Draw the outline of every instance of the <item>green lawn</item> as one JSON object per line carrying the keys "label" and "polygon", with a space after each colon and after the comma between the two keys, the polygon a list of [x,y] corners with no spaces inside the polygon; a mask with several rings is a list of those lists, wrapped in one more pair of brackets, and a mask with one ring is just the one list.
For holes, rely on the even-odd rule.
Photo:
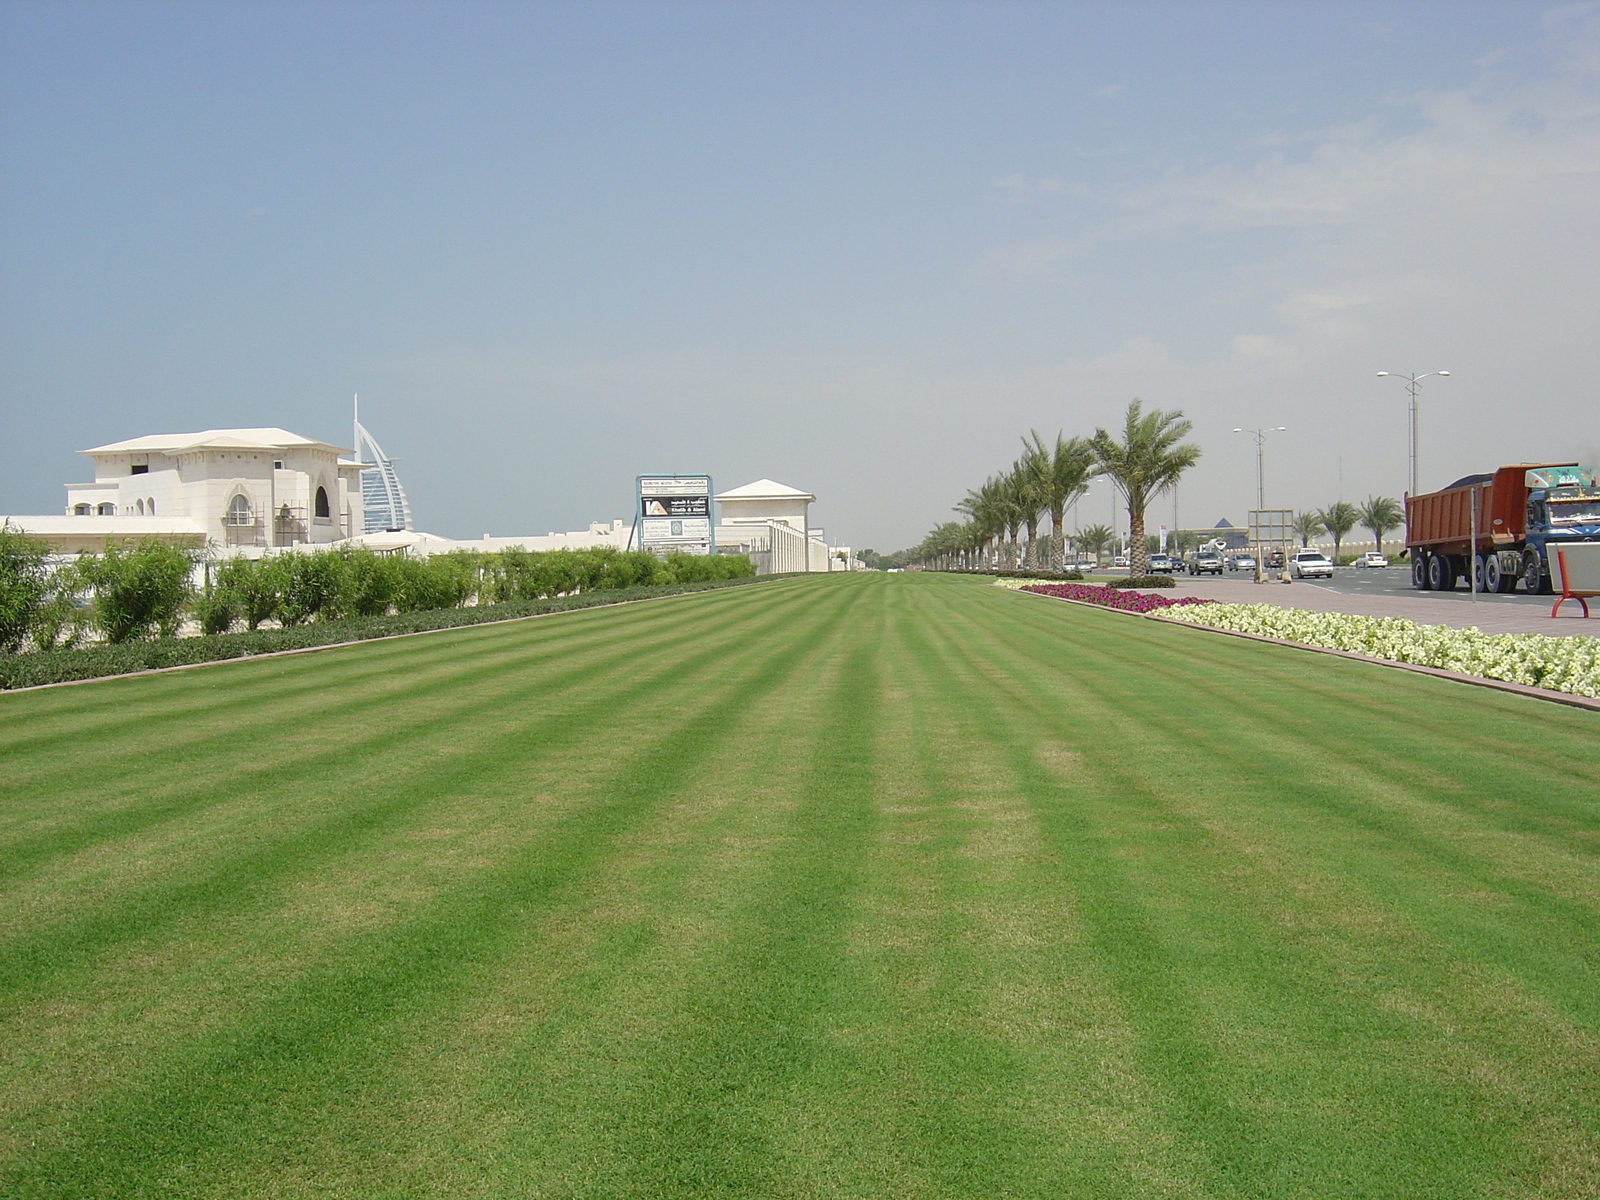
{"label": "green lawn", "polygon": [[0,1196],[795,1197],[1596,1196],[1600,1181],[1600,715],[1409,674],[1065,605],[962,578],[871,575],[800,580],[159,676],[0,696]]}

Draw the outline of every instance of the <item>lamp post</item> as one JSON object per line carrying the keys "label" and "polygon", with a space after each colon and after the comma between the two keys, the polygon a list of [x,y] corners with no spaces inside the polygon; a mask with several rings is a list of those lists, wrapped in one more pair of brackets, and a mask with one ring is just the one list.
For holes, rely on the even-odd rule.
{"label": "lamp post", "polygon": [[1285,431],[1286,427],[1257,428],[1252,429],[1237,427],[1232,432],[1245,432],[1254,436],[1256,443],[1257,469],[1257,511],[1264,510],[1264,445],[1266,434],[1270,432]]}
{"label": "lamp post", "polygon": [[1377,373],[1377,377],[1394,377],[1405,380],[1410,398],[1409,404],[1410,416],[1409,442],[1410,464],[1410,484],[1409,495],[1417,495],[1418,400],[1420,381],[1431,376],[1449,377],[1450,371],[1442,370],[1428,373],[1407,375],[1381,371]]}

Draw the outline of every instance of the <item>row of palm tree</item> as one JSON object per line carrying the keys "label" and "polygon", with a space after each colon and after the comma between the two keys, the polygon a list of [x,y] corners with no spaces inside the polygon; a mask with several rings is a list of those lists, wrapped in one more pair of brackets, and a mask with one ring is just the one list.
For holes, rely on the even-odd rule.
{"label": "row of palm tree", "polygon": [[[1048,565],[1057,570],[1064,568],[1068,539],[1063,532],[1066,511],[1099,475],[1108,476],[1123,496],[1129,514],[1131,573],[1143,575],[1146,561],[1145,512],[1150,502],[1172,487],[1201,454],[1200,447],[1183,441],[1193,427],[1180,410],[1144,412],[1137,397],[1129,404],[1120,438],[1099,427],[1091,437],[1067,437],[1060,432],[1050,444],[1036,430],[1023,440],[1023,452],[1009,470],[992,477],[954,506],[967,519],[941,524],[908,554],[910,561],[945,567],[970,567],[997,562],[1007,567]],[[1105,525],[1077,530],[1071,540],[1080,551],[1098,555],[1115,536]],[[1037,530],[1046,516],[1051,524],[1047,547],[1042,554]],[[1019,534],[1026,531],[1026,541],[1019,545]]]}
{"label": "row of palm tree", "polygon": [[1333,536],[1335,558],[1339,555],[1343,537],[1358,525],[1373,532],[1377,552],[1382,553],[1383,538],[1391,530],[1404,524],[1404,512],[1398,501],[1390,497],[1370,496],[1361,506],[1341,500],[1321,510],[1302,512],[1296,516],[1294,527],[1304,546],[1309,545],[1310,539],[1325,532]]}

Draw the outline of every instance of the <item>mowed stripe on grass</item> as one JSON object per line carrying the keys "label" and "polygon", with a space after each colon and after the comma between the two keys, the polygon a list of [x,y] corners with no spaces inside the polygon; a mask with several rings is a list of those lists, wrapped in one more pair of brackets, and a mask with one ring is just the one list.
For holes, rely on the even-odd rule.
{"label": "mowed stripe on grass", "polygon": [[1600,1182],[1600,719],[1591,714],[1368,666],[1157,625],[941,577],[831,576],[0,700],[0,1193],[24,1195],[1474,1196],[1595,1194]]}

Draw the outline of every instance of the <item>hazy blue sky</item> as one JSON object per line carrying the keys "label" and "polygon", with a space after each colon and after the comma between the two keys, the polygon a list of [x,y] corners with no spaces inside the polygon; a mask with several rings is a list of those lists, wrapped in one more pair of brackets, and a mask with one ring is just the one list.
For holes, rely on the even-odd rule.
{"label": "hazy blue sky", "polygon": [[[1188,413],[1205,454],[1180,498],[1183,525],[1242,519],[1255,491],[1253,445],[1234,425],[1287,425],[1268,445],[1267,502],[1298,508],[1405,488],[1404,388],[1374,372],[1452,370],[1423,393],[1422,487],[1509,461],[1600,454],[1600,6],[1497,3],[732,4],[70,3],[0,5],[0,512],[59,512],[64,481],[89,477],[75,450],[128,436],[234,425],[274,425],[348,445],[350,394],[361,392],[364,421],[399,463],[420,527],[451,536],[543,532],[627,514],[636,473],[712,471],[720,489],[768,476],[819,493],[813,516],[839,541],[886,550],[916,541],[964,492],[1013,460],[1026,430],[1082,432],[1116,421],[1130,397]],[[1082,521],[1110,516],[1102,484]]]}

